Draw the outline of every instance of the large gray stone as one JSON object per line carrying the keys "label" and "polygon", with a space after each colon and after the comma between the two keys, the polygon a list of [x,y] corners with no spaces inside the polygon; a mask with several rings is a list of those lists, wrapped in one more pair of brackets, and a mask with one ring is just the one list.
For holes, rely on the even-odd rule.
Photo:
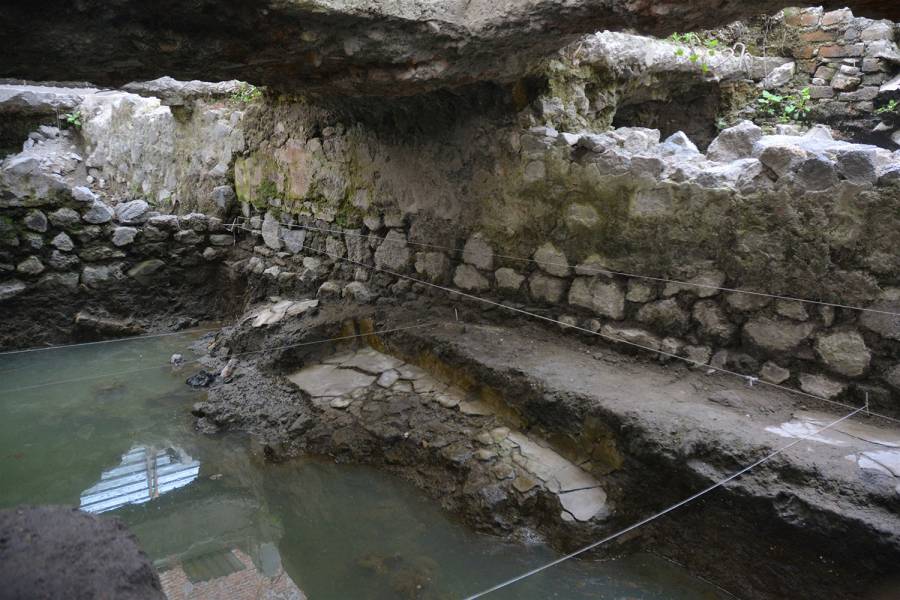
{"label": "large gray stone", "polygon": [[187,229],[176,232],[173,238],[178,244],[190,245],[197,245],[203,241],[203,236],[192,230]]}
{"label": "large gray stone", "polygon": [[623,343],[630,346],[637,347],[653,351],[661,349],[662,345],[660,338],[645,330],[640,328],[624,326],[609,323],[602,326],[600,330],[600,334],[607,339],[611,341]]}
{"label": "large gray stone", "polygon": [[772,70],[763,80],[760,84],[763,89],[769,90],[779,88],[784,86],[790,82],[794,75],[796,70],[796,63],[790,62],[779,66]]}
{"label": "large gray stone", "polygon": [[138,232],[137,228],[129,227],[116,227],[113,231],[111,238],[112,243],[116,246],[119,247],[125,246],[133,243]]}
{"label": "large gray stone", "polygon": [[24,282],[16,280],[10,280],[8,281],[0,282],[0,301],[8,300],[20,294],[26,290],[27,286]]}
{"label": "large gray stone", "polygon": [[267,212],[263,220],[261,228],[263,240],[266,246],[274,250],[280,250],[282,247],[282,226],[272,212]]}
{"label": "large gray stone", "polygon": [[776,145],[772,144],[764,147],[758,158],[761,163],[775,174],[777,178],[783,177],[788,174],[797,169],[800,164],[808,158],[808,153],[798,146],[785,144],[781,145]]}
{"label": "large gray stone", "polygon": [[797,168],[794,174],[794,181],[795,185],[804,190],[817,191],[825,190],[838,184],[838,174],[834,163],[826,158],[821,156],[814,156],[802,161]]}
{"label": "large gray stone", "polygon": [[836,158],[836,163],[838,171],[844,178],[854,183],[868,185],[874,185],[878,178],[876,165],[877,159],[877,150],[874,148],[856,148],[839,151]]}
{"label": "large gray stone", "polygon": [[179,228],[179,220],[177,215],[165,214],[167,215],[154,215],[149,218],[148,223],[152,226],[164,231],[177,231]]}
{"label": "large gray stone", "polygon": [[450,262],[447,256],[441,252],[420,252],[416,254],[415,263],[415,269],[417,273],[424,275],[429,281],[436,282],[443,282],[446,278],[449,272],[450,266]]}
{"label": "large gray stone", "polygon": [[27,213],[24,219],[24,224],[33,231],[42,233],[47,231],[48,225],[48,220],[46,214],[39,210],[32,210]]}
{"label": "large gray stone", "polygon": [[80,259],[76,256],[67,255],[62,253],[58,250],[53,250],[47,263],[53,268],[57,270],[67,270],[75,267],[80,263]]}
{"label": "large gray stone", "polygon": [[303,251],[307,231],[303,229],[285,229],[281,237],[286,251],[296,254]]}
{"label": "large gray stone", "polygon": [[498,286],[501,290],[514,291],[518,291],[525,279],[525,277],[509,267],[503,267],[496,270],[494,275]]}
{"label": "large gray stone", "polygon": [[406,235],[397,229],[392,229],[386,236],[375,252],[374,260],[377,267],[396,271],[405,270],[409,264],[411,255],[407,242]]}
{"label": "large gray stone", "polygon": [[50,222],[54,227],[61,228],[67,228],[78,224],[81,218],[77,211],[64,207],[50,213],[48,216]]}
{"label": "large gray stone", "polygon": [[700,332],[704,335],[722,341],[727,341],[732,337],[735,331],[735,325],[730,322],[722,309],[716,302],[709,300],[705,300],[695,303],[692,311],[693,317],[700,325]]}
{"label": "large gray stone", "polygon": [[696,155],[700,153],[697,147],[684,132],[678,131],[666,138],[660,146],[660,152],[663,156],[687,154],[688,155]]}
{"label": "large gray stone", "polygon": [[571,270],[568,264],[568,260],[564,253],[552,244],[552,243],[548,242],[539,247],[535,252],[533,258],[541,269],[547,273],[559,277],[565,277],[569,275]]}
{"label": "large gray stone", "polygon": [[710,160],[720,162],[727,162],[752,157],[754,144],[762,138],[763,134],[762,129],[750,121],[745,120],[734,126],[723,130],[712,142],[707,151],[707,156]]}
{"label": "large gray stone", "polygon": [[[900,363],[885,371],[883,378],[894,390],[900,392]],[[2,299],[2,293],[0,293],[0,299]]]}
{"label": "large gray stone", "polygon": [[102,224],[111,221],[114,215],[113,209],[103,202],[96,199],[82,216],[82,218],[85,222],[93,224]]}
{"label": "large gray stone", "polygon": [[66,233],[62,232],[54,237],[51,241],[51,245],[52,245],[59,250],[67,252],[74,249],[74,244],[70,237]]}
{"label": "large gray stone", "polygon": [[357,281],[353,281],[344,286],[342,293],[342,297],[361,304],[369,303],[373,297],[368,287],[364,283]]}
{"label": "large gray stone", "polygon": [[346,395],[360,388],[367,387],[375,382],[375,376],[365,374],[350,368],[342,368],[336,365],[326,364],[308,366],[287,376],[288,380],[295,384],[302,390],[313,397],[337,397]]}
{"label": "large gray stone", "polygon": [[880,299],[869,307],[880,312],[862,312],[860,316],[860,324],[865,328],[876,333],[885,338],[893,340],[900,340],[900,288],[886,288]]}
{"label": "large gray stone", "polygon": [[476,233],[468,239],[463,249],[463,261],[481,270],[491,270],[493,267],[493,251],[491,247],[485,240],[482,234]]}
{"label": "large gray stone", "polygon": [[840,374],[852,377],[860,376],[867,371],[871,358],[871,354],[862,337],[857,331],[848,330],[825,334],[818,336],[815,346],[815,350],[824,363],[832,370]]}
{"label": "large gray stone", "polygon": [[453,281],[454,285],[462,289],[470,291],[479,291],[487,289],[490,287],[489,281],[474,267],[468,264],[462,264],[457,266],[454,274]]}
{"label": "large gray stone", "polygon": [[122,203],[115,206],[115,217],[120,223],[127,224],[137,224],[145,222],[148,218],[147,213],[150,208],[149,204],[143,200],[134,200],[128,202]]}
{"label": "large gray stone", "polygon": [[569,291],[568,302],[573,305],[578,306],[592,310],[596,314],[618,320],[624,318],[625,302],[625,293],[622,288],[617,282],[605,279],[601,277],[593,278],[579,277],[574,280]]}
{"label": "large gray stone", "polygon": [[651,325],[657,330],[668,334],[672,333],[677,334],[681,333],[687,328],[690,317],[688,312],[680,307],[676,299],[669,298],[645,304],[639,310],[635,318],[640,322]]}
{"label": "large gray stone", "polygon": [[757,158],[745,158],[721,164],[708,166],[697,174],[693,181],[702,187],[731,189],[748,193],[757,192],[771,186],[771,181],[768,177],[762,164]]}
{"label": "large gray stone", "polygon": [[71,191],[73,199],[81,203],[92,204],[99,199],[97,195],[87,187],[81,186],[75,186]]}
{"label": "large gray stone", "polygon": [[17,272],[27,275],[37,275],[43,272],[45,268],[41,261],[35,256],[29,256],[18,264],[16,267]]}
{"label": "large gray stone", "polygon": [[540,272],[534,272],[529,279],[529,287],[532,298],[551,304],[558,303],[563,297],[565,293],[567,284],[566,280],[544,274]]}
{"label": "large gray stone", "polygon": [[726,281],[726,275],[719,270],[702,270],[702,271],[696,275],[685,280],[684,283],[672,282],[667,283],[663,290],[663,296],[667,297],[684,292],[690,293],[700,298],[708,298],[719,294]]}
{"label": "large gray stone", "polygon": [[787,352],[792,350],[809,337],[815,327],[813,324],[782,320],[778,320],[767,317],[757,317],[747,322],[744,326],[744,333],[748,341],[765,350],[776,352]]}
{"label": "large gray stone", "polygon": [[119,262],[114,264],[91,266],[87,266],[82,270],[81,280],[84,285],[91,288],[100,288],[110,283],[124,279],[124,275],[122,271],[122,266]]}
{"label": "large gray stone", "polygon": [[831,379],[827,376],[814,374],[801,374],[799,377],[800,387],[802,391],[817,397],[828,399],[832,399],[838,396],[844,392],[847,386],[844,383]]}

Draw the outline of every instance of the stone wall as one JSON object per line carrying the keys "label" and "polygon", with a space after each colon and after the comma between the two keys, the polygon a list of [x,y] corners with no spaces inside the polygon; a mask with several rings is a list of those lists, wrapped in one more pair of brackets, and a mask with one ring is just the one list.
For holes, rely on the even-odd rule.
{"label": "stone wall", "polygon": [[900,30],[897,24],[890,21],[855,17],[848,8],[826,12],[821,8],[787,9],[777,18],[738,37],[758,52],[767,44],[769,52],[780,52],[795,59],[797,68],[793,79],[787,83],[784,90],[797,91],[808,86],[812,101],[811,120],[830,125],[847,138],[895,147],[900,145],[900,110],[877,113],[892,99],[900,99],[900,52],[896,43]]}
{"label": "stone wall", "polygon": [[0,300],[4,307],[0,321],[0,347],[29,346],[42,342],[65,339],[73,332],[80,335],[117,335],[141,332],[140,318],[172,319],[168,327],[190,324],[190,314],[199,317],[214,313],[221,304],[211,291],[219,285],[216,278],[217,266],[234,239],[222,230],[222,220],[197,213],[179,215],[161,214],[142,199],[112,204],[86,186],[72,184],[83,164],[73,133],[42,125],[24,152],[8,157],[0,163]]}
{"label": "stone wall", "polygon": [[244,138],[239,126],[243,114],[242,105],[225,100],[206,97],[191,103],[188,108],[166,106],[156,97],[148,98],[125,92],[102,92],[86,95],[79,108],[84,114],[84,126],[81,130],[87,173],[100,189],[117,199],[144,198],[164,212],[181,212],[199,210],[211,215],[225,216],[234,195],[230,188],[230,175],[235,154],[244,150]]}
{"label": "stone wall", "polygon": [[[874,402],[896,402],[900,335],[895,317],[778,302],[696,286],[674,286],[604,270],[896,311],[900,286],[900,193],[900,154],[886,149],[836,141],[828,129],[781,126],[764,130],[746,121],[721,132],[702,153],[685,133],[633,127],[591,133],[585,120],[562,132],[547,125],[548,115],[528,90],[498,87],[466,94],[433,96],[388,106],[381,113],[355,113],[288,98],[267,98],[248,107],[202,97],[172,108],[157,100],[118,92],[93,94],[84,100],[85,123],[82,133],[42,128],[0,170],[4,245],[0,257],[6,306],[29,307],[27,300],[61,277],[81,301],[99,296],[105,282],[122,283],[122,299],[111,312],[150,311],[133,303],[136,264],[160,260],[160,281],[171,275],[172,286],[147,288],[172,300],[192,277],[209,300],[208,314],[230,294],[214,293],[218,259],[240,258],[256,292],[289,293],[338,293],[365,301],[422,291],[384,275],[372,276],[363,266],[341,264],[314,252],[323,251],[534,308],[579,326],[646,342],[642,344],[834,396],[871,390]],[[230,237],[217,229],[238,216],[237,205],[262,240],[229,250]],[[285,227],[293,222],[376,237],[327,236]],[[96,212],[110,219],[90,224],[95,204],[90,194],[100,195]],[[53,243],[63,233],[74,247],[66,252]],[[721,72],[743,70],[740,61],[718,66]],[[180,308],[175,300],[156,304],[173,313]],[[210,218],[188,214],[199,205]],[[121,211],[140,212],[138,222]]]}
{"label": "stone wall", "polygon": [[[719,290],[732,287],[897,311],[900,307],[897,220],[900,210],[900,155],[882,149],[832,140],[828,129],[816,128],[804,135],[767,135],[749,122],[723,132],[703,156],[682,133],[661,142],[658,131],[628,127],[601,134],[569,134],[537,126],[516,140],[523,176],[506,182],[510,188],[472,215],[466,235],[452,229],[430,236],[428,211],[404,211],[395,206],[370,207],[357,228],[345,229],[334,215],[298,215],[280,207],[247,207],[252,235],[239,246],[249,253],[239,267],[271,294],[308,293],[386,304],[431,293],[451,302],[460,298],[371,269],[377,267],[509,303],[601,334],[832,398],[855,399],[869,394],[874,404],[895,410],[900,396],[900,324],[896,317]],[[610,273],[606,269],[680,280],[687,285]]]}

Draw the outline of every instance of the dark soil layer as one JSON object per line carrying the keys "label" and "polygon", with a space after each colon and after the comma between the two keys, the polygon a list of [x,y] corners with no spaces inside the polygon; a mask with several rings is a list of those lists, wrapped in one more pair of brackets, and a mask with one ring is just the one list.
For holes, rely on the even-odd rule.
{"label": "dark soil layer", "polygon": [[0,598],[7,600],[28,600],[40,598],[65,598],[71,600],[161,600],[165,598],[158,578],[149,559],[140,548],[136,539],[118,519],[91,515],[70,507],[21,507],[0,512]]}

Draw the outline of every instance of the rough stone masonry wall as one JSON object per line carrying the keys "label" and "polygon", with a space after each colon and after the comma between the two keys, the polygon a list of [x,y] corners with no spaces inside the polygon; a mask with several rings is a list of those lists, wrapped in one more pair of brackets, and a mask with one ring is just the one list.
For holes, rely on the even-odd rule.
{"label": "rough stone masonry wall", "polygon": [[213,290],[219,287],[216,266],[233,243],[233,237],[222,231],[222,220],[197,213],[180,215],[160,214],[141,198],[110,205],[87,186],[72,184],[83,161],[71,133],[44,125],[30,137],[30,147],[0,162],[0,304],[0,347],[30,346],[43,342],[60,341],[75,335],[118,335],[141,332],[144,320],[170,319],[166,327],[190,325],[192,317],[212,315],[220,304]]}
{"label": "rough stone masonry wall", "polygon": [[[434,235],[434,211],[425,206],[370,205],[351,229],[342,222],[360,210],[299,214],[275,197],[270,206],[245,204],[253,237],[242,246],[253,254],[241,264],[245,273],[272,294],[308,293],[384,303],[414,299],[428,288],[365,268],[370,265],[508,302],[603,334],[831,398],[869,396],[874,404],[896,410],[900,389],[900,322],[896,317],[721,291],[713,287],[737,287],[898,311],[900,304],[898,236],[900,157],[891,151],[834,141],[826,129],[814,129],[805,135],[764,136],[759,128],[747,122],[722,133],[704,156],[681,134],[660,143],[658,131],[629,127],[602,134],[568,134],[541,126],[513,137],[518,171],[508,162],[494,168],[507,174],[505,188],[479,206],[473,201],[453,225]],[[606,269],[673,278],[714,288],[659,282],[602,272]],[[301,229],[300,225],[333,231],[325,233]],[[415,244],[447,245],[448,251]]]}

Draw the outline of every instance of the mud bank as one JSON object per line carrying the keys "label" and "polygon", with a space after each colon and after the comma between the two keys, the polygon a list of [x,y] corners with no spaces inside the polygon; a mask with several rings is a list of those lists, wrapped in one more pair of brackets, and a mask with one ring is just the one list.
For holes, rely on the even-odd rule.
{"label": "mud bank", "polygon": [[[542,537],[564,551],[615,531],[689,495],[837,416],[792,396],[746,387],[740,381],[668,364],[643,362],[584,340],[560,338],[557,333],[490,313],[458,309],[459,322],[451,310],[415,305],[388,316],[375,309],[333,304],[312,308],[303,316],[253,328],[271,304],[257,307],[243,323],[218,335],[207,358],[210,368],[224,366],[227,357],[270,347],[271,351],[243,356],[232,382],[214,382],[206,402],[193,407],[201,430],[239,429],[255,433],[271,461],[306,454],[328,455],[337,461],[374,464],[411,480],[477,529],[524,540]],[[687,566],[742,598],[826,597],[869,598],[897,583],[890,580],[900,552],[900,490],[894,444],[900,443],[900,432],[873,420],[854,420],[814,441],[804,441],[770,463],[696,503],[601,550],[606,555],[650,549]],[[307,342],[402,328],[395,331],[322,344]],[[869,456],[884,463],[874,467]]]}

